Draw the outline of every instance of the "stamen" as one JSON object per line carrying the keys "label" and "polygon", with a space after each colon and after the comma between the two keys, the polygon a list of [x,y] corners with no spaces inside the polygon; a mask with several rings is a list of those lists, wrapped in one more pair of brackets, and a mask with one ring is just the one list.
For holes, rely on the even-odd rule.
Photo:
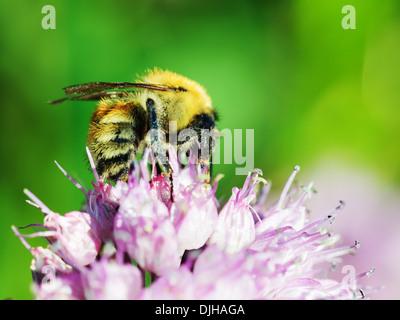
{"label": "stamen", "polygon": [[303,277],[312,277],[318,274],[322,274],[326,275],[328,272],[332,271],[337,268],[337,263],[332,262],[331,265],[325,266],[318,268],[316,268],[304,273]]}
{"label": "stamen", "polygon": [[251,181],[251,172],[249,172],[246,178],[245,182],[243,186],[239,191],[237,194],[236,201],[237,202],[241,200],[245,195],[247,191]]}
{"label": "stamen", "polygon": [[32,204],[30,201],[26,201],[29,203],[36,206],[37,207],[44,213],[46,214],[50,214],[55,213],[52,211],[40,200],[31,192],[27,189],[24,189],[24,193],[34,202]]}
{"label": "stamen", "polygon": [[55,162],[58,167],[69,180],[80,190],[84,193],[87,198],[89,198],[88,194],[87,193],[83,187],[74,179],[61,167],[57,161],[55,161]]}
{"label": "stamen", "polygon": [[311,223],[307,225],[303,228],[296,232],[291,236],[295,237],[299,236],[297,235],[307,232],[305,231],[311,232],[316,231],[321,229],[325,223],[329,221],[331,224],[333,221],[334,217],[330,216],[325,216],[327,217],[322,218]]}
{"label": "stamen", "polygon": [[253,206],[249,206],[250,211],[254,212],[253,213],[257,218],[260,223],[261,221],[261,219],[257,212],[254,208],[251,207]]}
{"label": "stamen", "polygon": [[24,246],[32,253],[33,253],[33,249],[29,244],[19,232],[17,228],[14,226],[11,227],[15,234],[21,241]]}
{"label": "stamen", "polygon": [[36,223],[32,223],[22,227],[17,227],[17,229],[24,229],[30,227],[39,227],[47,229],[46,228],[43,224]]}
{"label": "stamen", "polygon": [[21,237],[26,238],[44,237],[52,237],[57,235],[58,233],[55,231],[41,231],[39,232],[38,232],[30,234],[21,234]]}
{"label": "stamen", "polygon": [[366,277],[369,278],[375,271],[375,267],[371,267],[371,269],[366,273]]}
{"label": "stamen", "polygon": [[345,205],[344,201],[339,201],[339,204],[335,207],[328,210],[323,216],[324,217],[316,221],[326,220],[324,219],[328,218],[330,223],[331,225],[334,221],[336,217],[335,213],[340,210],[343,210],[345,206]]}
{"label": "stamen", "polygon": [[88,147],[86,145],[86,150],[89,160],[91,166],[96,182],[99,182],[100,180],[98,173],[96,169],[96,166],[95,166],[93,158]]}
{"label": "stamen", "polygon": [[257,198],[256,205],[264,203],[268,195],[271,188],[271,184],[267,184],[262,187],[260,192]]}
{"label": "stamen", "polygon": [[[236,197],[236,203],[243,201],[246,197],[248,197],[250,193],[254,190],[254,187],[258,185],[261,182],[265,184],[267,184],[266,180],[258,176],[258,175],[263,172],[259,169],[254,169],[253,171],[249,172],[246,179],[242,189],[239,190]],[[250,172],[254,172],[253,176]]]}
{"label": "stamen", "polygon": [[[369,271],[362,273],[350,279],[349,278],[347,282],[343,282],[343,281],[332,287],[329,289],[336,289],[341,287],[344,286],[345,283],[352,283],[361,278],[365,276],[368,278],[375,270],[375,269],[373,266]],[[359,298],[363,299],[366,297],[365,290],[360,288],[358,288],[358,290],[361,295],[362,296],[357,296],[357,291],[354,291],[354,296],[356,299]]]}
{"label": "stamen", "polygon": [[260,183],[260,182],[264,184],[265,185],[269,184],[267,183],[269,182],[265,179],[261,177],[257,177],[259,176],[255,177],[251,180],[253,180],[253,185],[256,185]]}
{"label": "stamen", "polygon": [[[309,238],[308,239],[302,242],[296,244],[291,247],[296,248],[302,247],[308,244],[315,242],[324,238],[328,238],[331,236],[330,233],[322,233],[324,234],[319,233],[309,234],[305,233],[301,235],[297,238],[305,237]],[[295,239],[292,239],[289,241],[293,240]],[[319,243],[316,244],[319,245]]]}
{"label": "stamen", "polygon": [[25,200],[27,203],[39,209],[40,210],[41,210],[40,206],[35,203],[34,202],[29,200]]}
{"label": "stamen", "polygon": [[300,169],[300,167],[295,165],[294,170],[290,176],[282,192],[279,200],[277,206],[276,204],[276,209],[279,210],[281,209],[286,198],[289,190],[292,184],[297,173]]}
{"label": "stamen", "polygon": [[211,183],[211,185],[215,185],[214,184],[219,182],[224,176],[224,174],[218,173],[213,179]]}
{"label": "stamen", "polygon": [[357,249],[358,249],[360,245],[358,241],[356,241],[354,245],[350,246],[346,246],[330,249],[323,250],[318,252],[311,253],[310,256],[311,257],[322,255],[331,256],[331,258],[335,256],[339,256],[347,253],[354,254],[356,248]]}
{"label": "stamen", "polygon": [[304,187],[304,185],[302,188],[304,191],[300,197],[297,202],[294,206],[296,210],[301,206],[306,198],[306,197],[309,198],[311,197],[311,192],[315,192],[312,187],[313,186],[313,182],[310,182],[308,186]]}
{"label": "stamen", "polygon": [[355,280],[359,279],[365,276],[365,277],[369,278],[375,271],[375,268],[373,267],[371,267],[370,270],[367,271],[360,274],[355,277]]}
{"label": "stamen", "polygon": [[254,174],[261,175],[262,177],[263,173],[262,170],[258,168],[256,168],[251,171],[251,172],[256,173]]}

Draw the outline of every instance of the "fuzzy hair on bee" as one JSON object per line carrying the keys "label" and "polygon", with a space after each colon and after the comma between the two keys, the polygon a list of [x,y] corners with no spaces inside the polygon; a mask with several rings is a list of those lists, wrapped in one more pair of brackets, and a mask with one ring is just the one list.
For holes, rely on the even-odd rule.
{"label": "fuzzy hair on bee", "polygon": [[[217,132],[216,124],[217,114],[205,89],[196,82],[176,73],[155,68],[147,71],[145,75],[139,78],[137,82],[92,82],[63,88],[67,97],[49,103],[56,104],[68,100],[90,101],[97,100],[98,104],[91,117],[87,140],[87,144],[95,163],[97,172],[105,179],[114,181],[127,179],[131,163],[145,147],[150,147],[162,171],[168,175],[171,171],[167,154],[170,145],[174,145],[178,149],[187,152],[197,144],[206,152],[201,152],[197,159],[199,163],[212,165],[210,161]],[[187,137],[173,142],[172,136]],[[205,131],[214,133],[202,136]]]}

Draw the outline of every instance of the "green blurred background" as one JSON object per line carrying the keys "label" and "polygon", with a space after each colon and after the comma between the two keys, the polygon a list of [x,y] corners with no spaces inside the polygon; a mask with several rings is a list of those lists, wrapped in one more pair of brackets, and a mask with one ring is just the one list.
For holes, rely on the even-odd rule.
{"label": "green blurred background", "polygon": [[[400,76],[400,2],[396,0],[365,0],[221,1],[202,0],[185,1],[173,0],[133,1],[16,1],[0,1],[1,158],[0,195],[0,298],[30,299],[30,254],[12,233],[10,225],[21,226],[42,221],[41,213],[26,203],[23,189],[28,188],[53,210],[62,213],[78,209],[85,197],[63,175],[52,161],[57,160],[68,172],[86,187],[90,186],[92,175],[89,171],[84,151],[89,119],[95,104],[91,102],[68,102],[61,105],[47,105],[45,101],[62,97],[61,87],[91,81],[133,81],[137,74],[155,66],[175,71],[201,83],[207,89],[220,116],[219,128],[255,129],[255,167],[263,169],[265,178],[273,182],[273,188],[279,191],[296,163],[307,173],[322,158],[334,155],[353,166],[362,167],[376,174],[383,183],[398,189],[400,185]],[[218,195],[227,198],[233,186],[240,186],[245,178],[234,174],[235,165],[217,165],[214,172],[226,174],[219,186]],[[43,5],[52,4],[56,10],[56,30],[44,30],[41,25]],[[356,30],[342,29],[342,7],[349,4],[356,8]]]}

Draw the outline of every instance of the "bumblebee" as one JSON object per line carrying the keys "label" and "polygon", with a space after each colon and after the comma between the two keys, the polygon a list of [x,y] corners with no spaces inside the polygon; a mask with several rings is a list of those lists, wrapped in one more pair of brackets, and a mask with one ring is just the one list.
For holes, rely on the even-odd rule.
{"label": "bumblebee", "polygon": [[[105,179],[114,181],[121,180],[126,181],[131,163],[145,147],[150,147],[162,171],[167,175],[171,172],[167,152],[170,144],[187,153],[196,143],[200,145],[202,150],[208,149],[197,156],[198,162],[204,165],[211,162],[210,160],[217,130],[216,128],[217,114],[205,89],[198,83],[176,73],[155,68],[149,71],[136,82],[93,82],[70,86],[63,89],[66,97],[49,103],[56,104],[69,100],[91,101],[98,100],[98,105],[91,116],[87,141],[87,145],[93,157],[98,173]],[[171,139],[187,131],[196,133],[193,135],[182,134],[186,139]],[[213,132],[211,134],[203,136],[204,131]]]}

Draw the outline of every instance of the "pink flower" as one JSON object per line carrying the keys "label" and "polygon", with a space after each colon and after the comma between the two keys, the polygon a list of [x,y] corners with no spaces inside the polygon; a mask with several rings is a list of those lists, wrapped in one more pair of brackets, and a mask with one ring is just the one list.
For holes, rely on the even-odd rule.
{"label": "pink flower", "polygon": [[253,214],[250,208],[250,203],[256,196],[254,188],[261,180],[258,179],[258,175],[262,172],[256,170],[253,175],[249,174],[242,189],[233,188],[232,195],[219,214],[217,222],[213,233],[209,241],[209,244],[216,244],[228,253],[236,253],[248,247],[255,239],[255,228]]}
{"label": "pink flower", "polygon": [[309,221],[306,209],[303,205],[304,200],[311,194],[311,185],[303,189],[298,197],[293,191],[289,194],[290,187],[299,168],[296,166],[277,203],[270,208],[264,207],[261,202],[256,204],[259,216],[263,217],[256,225],[256,236],[254,241],[250,246],[257,260],[256,267],[256,274],[261,275],[259,282],[263,287],[262,298],[297,299],[345,299],[360,296],[360,292],[353,289],[346,283],[320,278],[321,273],[330,271],[333,265],[340,262],[339,256],[354,252],[360,246],[356,240],[355,244],[340,247],[333,247],[338,240],[326,227],[334,221],[337,211],[345,207],[343,202],[314,221]]}
{"label": "pink flower", "polygon": [[256,282],[256,277],[253,273],[253,257],[245,251],[240,251],[234,254],[228,253],[215,245],[211,245],[206,248],[199,256],[194,265],[193,272],[195,280],[197,299],[213,300],[217,299],[228,300],[247,300],[260,298]]}
{"label": "pink flower", "polygon": [[178,243],[175,231],[172,224],[168,219],[156,217],[137,217],[128,220],[122,215],[118,214],[116,218],[114,231],[118,249],[126,251],[133,260],[137,262],[142,269],[153,272],[158,275],[179,267],[180,261],[180,255],[178,249]]}
{"label": "pink flower", "polygon": [[[92,164],[95,177],[94,190],[86,191],[61,169],[88,198],[87,212],[73,211],[63,216],[53,212],[31,193],[25,192],[34,202],[28,201],[41,209],[45,216],[43,225],[34,225],[46,229],[30,235],[22,235],[13,227],[15,233],[33,254],[32,270],[34,277],[33,291],[37,299],[346,299],[363,298],[370,292],[365,287],[357,287],[357,279],[369,277],[374,269],[340,280],[329,278],[330,271],[341,262],[342,256],[355,253],[359,246],[357,241],[344,245],[339,245],[340,237],[332,232],[331,225],[339,211],[345,206],[343,202],[312,220],[304,203],[313,191],[312,184],[303,188],[291,187],[299,168],[295,167],[277,202],[271,206],[265,202],[269,189],[267,184],[257,193],[259,182],[266,183],[259,170],[253,170],[247,177],[242,188],[233,188],[231,197],[218,213],[219,204],[215,195],[217,185],[211,186],[205,174],[207,169],[190,160],[185,168],[179,163],[177,155],[171,149],[168,154],[173,175],[157,174],[155,163],[149,151],[145,151],[142,160],[132,165],[127,182],[118,181],[114,187],[101,180]],[[43,235],[52,245],[48,249],[30,247],[25,238]],[[154,280],[145,289],[143,280],[147,272]],[[148,169],[147,159],[152,159],[152,171]]]}
{"label": "pink flower", "polygon": [[109,261],[106,259],[102,259],[101,261],[97,261],[92,264],[90,269],[83,269],[82,274],[82,281],[86,299],[93,300],[129,300],[136,299],[142,288],[142,277],[138,268],[131,264],[119,264],[114,261]]}
{"label": "pink flower", "polygon": [[127,183],[118,182],[116,188],[120,190],[121,197],[119,209],[115,219],[114,234],[118,248],[127,252],[132,259],[138,263],[141,268],[159,274],[178,267],[180,262],[180,255],[178,249],[178,243],[175,230],[169,218],[168,208],[157,196],[152,193],[150,183],[144,178],[139,178],[148,176],[147,170],[138,166],[132,171]]}
{"label": "pink flower", "polygon": [[24,237],[31,237],[42,236],[46,237],[51,244],[53,249],[66,261],[73,266],[83,266],[92,262],[96,257],[101,245],[101,230],[97,221],[87,213],[78,211],[68,212],[63,216],[50,210],[35,196],[28,190],[24,191],[32,200],[31,204],[39,208],[45,215],[43,227],[48,231],[39,232],[29,235],[24,235]]}
{"label": "pink flower", "polygon": [[92,183],[95,188],[86,192],[82,186],[76,181],[56,162],[55,163],[68,179],[79,189],[83,192],[87,199],[87,213],[96,219],[100,226],[101,230],[101,237],[103,241],[112,240],[112,234],[114,223],[114,219],[119,203],[119,195],[117,190],[110,184],[103,182],[98,175],[93,159],[88,148],[86,148],[87,153],[93,172],[95,179]]}
{"label": "pink flower", "polygon": [[[180,251],[197,249],[204,245],[212,233],[218,217],[218,203],[215,196],[216,189],[201,179],[196,179],[204,175],[201,171],[197,172],[195,165],[189,162],[188,166],[182,170],[177,166],[174,167],[173,177],[174,187],[174,201],[170,207],[171,219],[175,227],[177,233],[179,246]],[[173,152],[170,152],[170,157],[173,162],[178,161],[174,159]]]}
{"label": "pink flower", "polygon": [[[166,206],[170,206],[171,195],[170,184],[167,180],[163,175],[158,175],[154,174],[152,180],[150,183],[150,190],[152,194],[153,197],[163,202]],[[156,173],[155,169],[153,169],[153,173]]]}
{"label": "pink flower", "polygon": [[318,188],[318,196],[313,198],[308,205],[312,217],[331,201],[332,197],[346,197],[346,206],[342,214],[342,218],[335,221],[335,231],[340,234],[342,242],[349,242],[356,238],[362,245],[355,256],[346,255],[342,257],[342,262],[330,276],[334,279],[340,279],[346,276],[346,268],[352,266],[353,272],[358,273],[369,269],[372,261],[377,271],[369,278],[365,277],[357,280],[357,283],[370,288],[366,295],[372,299],[398,299],[400,295],[400,272],[400,254],[393,254],[397,252],[400,241],[400,201],[399,192],[393,186],[389,186],[385,183],[373,172],[362,166],[352,166],[334,157],[327,159],[323,159],[312,168],[309,172]]}
{"label": "pink flower", "polygon": [[55,273],[56,272],[60,274],[71,273],[73,270],[72,266],[68,264],[55,252],[49,248],[38,247],[34,248],[31,247],[24,238],[19,232],[15,226],[12,226],[12,228],[17,237],[19,237],[21,241],[24,245],[32,254],[34,258],[31,264],[31,268],[33,279],[37,281],[41,281],[45,274],[50,270]]}
{"label": "pink flower", "polygon": [[233,255],[227,254],[214,245],[206,248],[198,257],[191,272],[186,264],[174,271],[165,274],[160,277],[149,287],[144,290],[141,299],[204,299],[209,300],[216,299],[220,300],[235,299],[252,299],[257,298],[257,288],[255,284],[255,279],[252,274],[243,252]]}
{"label": "pink flower", "polygon": [[45,218],[44,225],[47,229],[56,231],[53,237],[56,241],[53,245],[57,250],[67,261],[73,265],[82,266],[89,264],[96,258],[101,245],[101,230],[96,220],[88,214],[84,212],[75,211],[73,212],[69,212],[62,216],[58,214],[48,214]]}
{"label": "pink flower", "polygon": [[49,282],[33,283],[32,290],[34,295],[37,300],[81,300],[85,299],[84,293],[81,281],[81,275],[77,273],[69,273],[71,274],[60,275],[53,277]]}
{"label": "pink flower", "polygon": [[194,285],[193,274],[186,266],[183,266],[178,269],[173,270],[167,273],[152,283],[150,287],[144,289],[138,299],[145,300],[191,300],[196,299],[196,294],[195,296],[196,289]]}
{"label": "pink flower", "polygon": [[87,211],[90,215],[96,219],[100,226],[102,231],[102,237],[103,241],[107,241],[112,240],[113,233],[114,219],[117,211],[119,196],[113,186],[105,183],[101,181],[97,181],[93,183],[94,189],[88,191],[87,196]]}

